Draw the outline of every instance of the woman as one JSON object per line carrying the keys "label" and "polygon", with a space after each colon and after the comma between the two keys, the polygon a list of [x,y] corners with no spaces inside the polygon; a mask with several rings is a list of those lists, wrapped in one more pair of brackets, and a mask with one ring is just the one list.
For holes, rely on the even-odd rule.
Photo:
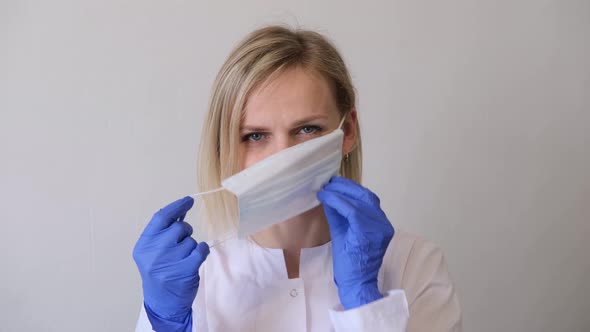
{"label": "woman", "polygon": [[[193,230],[183,219],[195,202],[189,196],[170,204],[156,213],[138,240],[133,254],[142,278],[144,302],[135,331],[384,331],[461,331],[461,309],[441,250],[425,239],[394,229],[379,205],[379,197],[361,185],[361,139],[353,87],[345,64],[335,48],[323,36],[310,31],[292,30],[274,26],[253,31],[231,54],[221,69],[214,85],[208,117],[204,125],[199,161],[199,187],[209,192],[197,208],[204,216],[212,233],[218,237],[236,233],[257,222],[256,218],[245,221],[249,211],[262,220],[277,211],[284,217],[266,222],[269,227],[247,231],[245,237],[233,236],[210,249],[206,242],[198,243],[191,237]],[[283,160],[297,160],[296,166],[267,177],[262,184],[251,184],[249,191],[266,194],[257,207],[254,195],[238,197],[219,187],[238,172],[248,169],[250,178],[274,171]],[[331,173],[317,190],[308,188],[290,190],[298,176],[320,176],[316,166],[327,162],[321,149],[327,149],[326,141],[337,142],[337,176]],[[290,203],[307,194],[314,194],[315,204],[295,207]],[[264,206],[265,202],[280,202],[279,197],[286,197],[282,204]]]}

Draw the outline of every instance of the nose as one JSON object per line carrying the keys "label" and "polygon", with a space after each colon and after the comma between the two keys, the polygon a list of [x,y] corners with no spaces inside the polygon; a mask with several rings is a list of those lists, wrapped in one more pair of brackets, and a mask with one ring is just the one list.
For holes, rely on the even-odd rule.
{"label": "nose", "polygon": [[275,140],[275,144],[273,144],[272,151],[269,152],[273,154],[281,151],[297,144],[297,141],[290,135],[279,135]]}

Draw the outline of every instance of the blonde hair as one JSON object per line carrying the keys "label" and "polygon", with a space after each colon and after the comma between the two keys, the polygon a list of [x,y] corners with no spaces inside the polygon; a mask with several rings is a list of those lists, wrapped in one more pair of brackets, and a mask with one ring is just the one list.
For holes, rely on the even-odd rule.
{"label": "blonde hair", "polygon": [[[355,108],[355,93],[349,73],[342,58],[332,43],[319,33],[307,30],[291,29],[280,26],[270,26],[256,30],[248,35],[231,53],[220,70],[213,85],[208,114],[203,125],[198,158],[198,170],[197,179],[200,192],[220,188],[222,180],[240,171],[239,158],[239,128],[247,98],[253,90],[272,77],[297,66],[310,70],[314,70],[326,79],[333,89],[338,110],[342,116]],[[201,196],[202,202],[197,208],[201,216],[201,222],[209,239],[218,239],[236,231],[238,217],[236,196],[226,191],[221,191],[216,193]],[[340,175],[361,183],[362,157],[360,127],[357,120],[357,141],[355,147],[342,161]]]}

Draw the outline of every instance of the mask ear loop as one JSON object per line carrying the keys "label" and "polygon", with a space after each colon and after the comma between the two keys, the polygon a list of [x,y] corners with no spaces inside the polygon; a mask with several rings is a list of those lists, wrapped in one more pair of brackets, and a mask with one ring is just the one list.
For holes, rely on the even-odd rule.
{"label": "mask ear loop", "polygon": [[227,241],[234,238],[233,235],[222,240],[217,240],[210,244],[208,243],[209,248],[213,248],[221,244],[222,244]]}
{"label": "mask ear loop", "polygon": [[[338,129],[342,129],[342,127],[347,115],[348,115],[348,112],[346,112],[343,117],[338,127]],[[345,159],[347,162],[348,158],[348,154],[346,154]]]}
{"label": "mask ear loop", "polygon": [[347,114],[346,112],[341,120],[339,125],[337,129],[342,129],[342,126],[345,120],[347,115],[348,115],[348,111]]}
{"label": "mask ear loop", "polygon": [[[215,189],[207,191],[195,193],[190,195],[187,195],[195,198],[197,198],[196,197],[221,191],[226,190],[224,187],[220,187]],[[212,248],[218,245],[223,243],[232,238],[232,236],[229,237],[222,240],[216,241],[212,241],[214,242],[210,244],[208,243],[209,248]]]}
{"label": "mask ear loop", "polygon": [[201,192],[190,195],[188,196],[195,197],[203,195],[212,193],[217,192],[224,190],[226,189],[222,187],[220,187],[215,189],[203,192]]}

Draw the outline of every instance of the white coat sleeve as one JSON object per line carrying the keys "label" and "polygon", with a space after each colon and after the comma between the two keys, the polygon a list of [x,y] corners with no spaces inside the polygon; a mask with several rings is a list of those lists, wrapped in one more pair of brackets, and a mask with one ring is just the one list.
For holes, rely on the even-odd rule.
{"label": "white coat sleeve", "polygon": [[[204,272],[206,264],[202,264],[199,273],[200,279],[198,292],[192,307],[192,332],[208,332],[205,301],[205,274]],[[135,332],[152,332],[153,330],[150,322],[147,316],[143,303],[142,303],[140,312],[136,327]]]}
{"label": "white coat sleeve", "polygon": [[136,326],[135,331],[138,332],[149,332],[153,331],[152,327],[145,311],[144,305],[142,303],[139,316]]}
{"label": "white coat sleeve", "polygon": [[460,304],[442,251],[431,242],[419,237],[403,235],[399,240],[394,237],[397,242],[389,248],[381,268],[386,270],[384,276],[383,289],[391,289],[384,298],[351,310],[343,311],[341,307],[330,311],[331,320],[336,332],[361,331],[383,332],[388,331],[427,332],[433,331],[452,332],[462,332],[462,317]]}
{"label": "white coat sleeve", "polygon": [[462,332],[462,313],[455,287],[450,276],[445,258],[441,249],[431,242],[418,236],[414,241],[409,253],[401,280],[401,287],[405,290],[408,301],[410,314],[407,328],[407,332],[447,331]]}
{"label": "white coat sleeve", "polygon": [[370,331],[373,332],[401,332],[406,331],[406,327],[408,319],[408,305],[405,294],[403,290],[391,290],[383,298],[357,308],[348,310],[343,310],[342,305],[330,311],[330,317],[334,328],[336,332]]}

